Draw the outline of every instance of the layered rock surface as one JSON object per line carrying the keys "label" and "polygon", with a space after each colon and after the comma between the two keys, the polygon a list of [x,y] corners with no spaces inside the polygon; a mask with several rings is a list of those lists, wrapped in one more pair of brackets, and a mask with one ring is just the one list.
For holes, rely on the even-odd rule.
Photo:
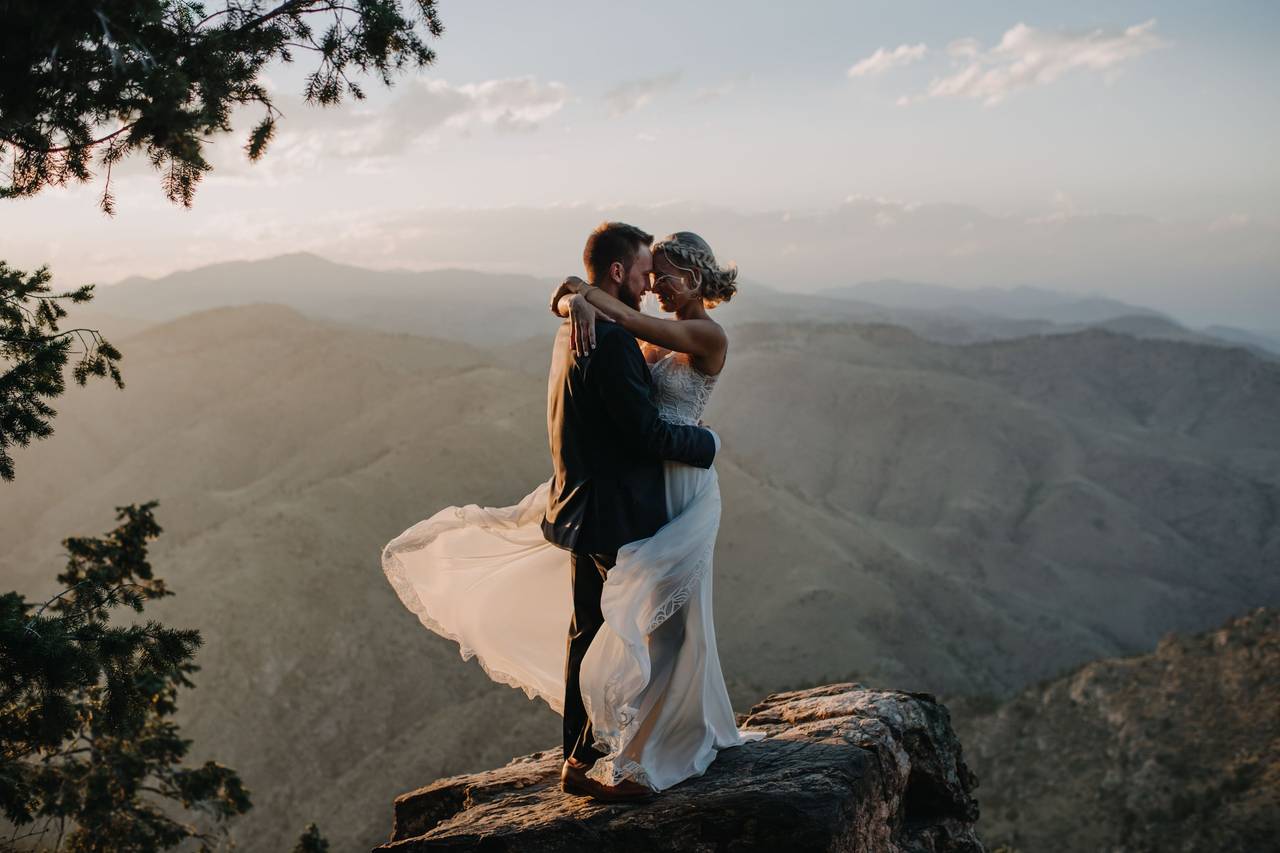
{"label": "layered rock surface", "polygon": [[979,809],[972,793],[978,782],[965,764],[946,709],[928,694],[870,689],[852,682],[770,695],[738,718],[741,727],[767,730],[767,738],[722,751],[706,772],[641,803],[603,804],[559,790],[560,747],[517,758],[500,769],[442,779],[396,798],[392,837],[379,851],[483,850],[488,851],[855,851],[862,853],[980,853],[983,849],[974,828]]}

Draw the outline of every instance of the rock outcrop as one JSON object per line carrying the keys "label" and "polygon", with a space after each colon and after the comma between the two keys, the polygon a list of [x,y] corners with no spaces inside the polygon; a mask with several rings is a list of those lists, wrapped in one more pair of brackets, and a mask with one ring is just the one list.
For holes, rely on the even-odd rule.
{"label": "rock outcrop", "polygon": [[974,828],[979,809],[972,793],[978,782],[964,762],[947,710],[929,694],[876,690],[851,682],[771,695],[738,718],[740,727],[767,730],[767,738],[721,752],[705,773],[680,784],[643,803],[607,804],[563,793],[559,787],[560,747],[517,758],[501,769],[443,779],[396,798],[393,836],[378,851],[631,851],[853,851],[871,853],[982,853]]}

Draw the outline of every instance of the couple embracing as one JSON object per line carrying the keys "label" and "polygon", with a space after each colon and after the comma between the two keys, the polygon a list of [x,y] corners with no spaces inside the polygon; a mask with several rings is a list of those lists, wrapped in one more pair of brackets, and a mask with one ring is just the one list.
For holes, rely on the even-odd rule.
{"label": "couple embracing", "polygon": [[[571,276],[552,296],[551,309],[566,319],[557,334],[551,360],[547,416],[554,475],[513,507],[448,507],[405,531],[383,549],[381,566],[402,602],[430,629],[458,643],[464,660],[475,656],[490,677],[543,700],[563,717],[564,791],[604,801],[641,800],[705,771],[720,750],[764,737],[764,732],[738,730],[720,666],[712,614],[712,558],[722,507],[713,461],[721,439],[699,422],[727,355],[727,336],[706,309],[734,295],[736,269],[720,267],[707,243],[691,232],[678,232],[660,240],[631,225],[604,222],[587,239],[583,260],[590,282]],[[650,316],[638,310],[644,292],[653,291],[668,318]]]}

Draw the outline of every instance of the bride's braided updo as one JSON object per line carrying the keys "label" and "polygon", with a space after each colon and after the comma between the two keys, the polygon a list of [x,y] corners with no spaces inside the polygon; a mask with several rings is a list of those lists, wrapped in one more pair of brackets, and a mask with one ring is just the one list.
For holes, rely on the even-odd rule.
{"label": "bride's braided updo", "polygon": [[653,254],[663,253],[672,264],[692,275],[695,284],[700,284],[702,298],[708,307],[730,300],[737,290],[736,279],[738,272],[736,264],[731,263],[724,267],[719,266],[708,243],[694,232],[682,231],[673,233],[655,242],[651,248]]}

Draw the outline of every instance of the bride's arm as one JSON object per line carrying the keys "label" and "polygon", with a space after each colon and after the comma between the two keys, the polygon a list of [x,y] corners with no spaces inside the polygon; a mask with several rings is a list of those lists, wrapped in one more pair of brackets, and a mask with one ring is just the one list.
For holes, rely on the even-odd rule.
{"label": "bride's arm", "polygon": [[597,287],[592,286],[575,277],[570,277],[563,286],[579,294],[591,305],[599,309],[601,313],[631,332],[635,337],[671,351],[686,353],[696,358],[714,359],[726,349],[727,338],[722,328],[712,320],[673,320],[651,316],[635,309]]}
{"label": "bride's arm", "polygon": [[575,289],[577,283],[588,285],[575,277],[570,277],[553,292],[550,306],[553,313],[560,317],[567,317],[570,322],[570,346],[573,353],[579,356],[586,356],[596,347],[596,320],[613,322],[612,318],[586,300],[584,296]]}
{"label": "bride's arm", "polygon": [[566,281],[558,286],[553,292],[550,303],[550,310],[559,317],[569,317],[570,301],[576,292],[570,285],[568,279]]}

